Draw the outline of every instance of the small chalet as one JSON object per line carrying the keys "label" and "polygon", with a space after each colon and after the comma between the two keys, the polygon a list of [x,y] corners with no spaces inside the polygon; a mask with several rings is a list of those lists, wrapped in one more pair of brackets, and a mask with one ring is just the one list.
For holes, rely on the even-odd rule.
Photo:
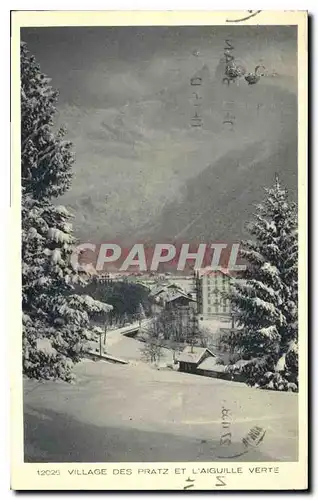
{"label": "small chalet", "polygon": [[196,300],[192,298],[190,294],[187,294],[180,290],[178,290],[178,291],[170,296],[167,297],[165,303],[167,308],[184,307],[195,307],[196,303]]}
{"label": "small chalet", "polygon": [[174,283],[169,283],[155,288],[151,291],[150,295],[153,299],[152,309],[153,313],[158,313],[164,308],[170,308],[168,309],[177,308],[196,308],[196,300],[189,294],[188,294],[182,289]]}
{"label": "small chalet", "polygon": [[209,358],[216,358],[216,356],[210,349],[202,347],[192,346],[186,346],[184,350],[176,356],[176,361],[179,362],[179,370],[184,372],[195,373],[197,372],[197,368],[200,363]]}
{"label": "small chalet", "polygon": [[210,357],[205,359],[198,365],[197,370],[197,374],[210,377],[219,378],[225,378],[226,368],[225,364],[220,364],[219,359],[218,357]]}
{"label": "small chalet", "polygon": [[242,360],[237,361],[234,365],[231,365],[231,369],[229,369],[230,365],[221,363],[218,357],[210,357],[203,360],[197,367],[196,372],[199,375],[216,378],[221,378],[226,380],[239,381],[237,382],[245,381],[245,377],[240,373],[240,369],[249,362]]}

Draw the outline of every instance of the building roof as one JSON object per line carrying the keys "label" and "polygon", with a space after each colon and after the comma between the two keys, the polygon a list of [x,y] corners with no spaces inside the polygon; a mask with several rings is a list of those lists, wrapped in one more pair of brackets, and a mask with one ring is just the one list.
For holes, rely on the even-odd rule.
{"label": "building roof", "polygon": [[208,276],[213,276],[219,274],[225,275],[226,277],[230,278],[231,276],[231,275],[228,268],[223,268],[218,270],[214,269],[211,267],[206,267],[199,270],[199,277]]}
{"label": "building roof", "polygon": [[180,290],[173,295],[169,297],[169,295],[166,299],[166,302],[171,302],[177,299],[182,297],[187,299],[188,300],[192,302],[196,302],[196,300],[189,295],[184,292]]}
{"label": "building roof", "polygon": [[173,283],[167,283],[165,284],[161,284],[158,286],[153,287],[153,288],[150,293],[151,296],[155,296],[161,294],[162,292],[166,292],[169,288],[174,288],[177,290],[181,289],[178,287],[179,286]]}
{"label": "building roof", "polygon": [[177,353],[176,360],[179,362],[184,362],[198,364],[202,358],[206,351],[207,352],[208,352],[210,356],[215,357],[215,355],[210,349],[202,347],[193,346],[186,346],[182,352],[178,354]]}
{"label": "building roof", "polygon": [[210,357],[203,360],[204,361],[200,364],[199,364],[197,368],[201,370],[213,371],[214,372],[222,373],[226,371],[226,366],[219,363],[219,358],[215,357]]}

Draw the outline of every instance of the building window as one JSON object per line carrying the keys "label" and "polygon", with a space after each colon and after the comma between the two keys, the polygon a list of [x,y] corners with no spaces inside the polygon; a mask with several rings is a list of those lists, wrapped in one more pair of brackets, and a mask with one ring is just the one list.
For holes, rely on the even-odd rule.
{"label": "building window", "polygon": [[219,303],[217,300],[214,304],[215,308],[215,312],[218,313],[219,311]]}

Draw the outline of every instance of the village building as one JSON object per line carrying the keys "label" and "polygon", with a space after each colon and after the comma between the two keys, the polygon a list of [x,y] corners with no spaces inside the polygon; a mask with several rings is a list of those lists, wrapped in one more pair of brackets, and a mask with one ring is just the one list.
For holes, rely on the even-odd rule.
{"label": "village building", "polygon": [[204,347],[190,346],[186,346],[182,352],[177,354],[175,359],[179,364],[179,370],[183,372],[196,373],[198,367],[200,363],[201,363],[206,359],[211,357],[213,358],[217,356],[209,349]]}
{"label": "village building", "polygon": [[190,294],[186,294],[186,293],[180,290],[179,290],[174,293],[174,294],[167,297],[165,302],[166,308],[177,308],[175,307],[190,308],[195,309],[196,307],[196,301]]}
{"label": "village building", "polygon": [[226,367],[225,365],[220,363],[220,359],[217,357],[209,357],[205,359],[197,366],[196,372],[199,376],[200,375],[217,378],[224,378],[224,376],[226,372]]}
{"label": "village building", "polygon": [[241,372],[241,368],[249,361],[241,360],[237,361],[232,367],[232,370],[229,369],[229,363],[224,360],[215,354],[211,349],[207,348],[187,345],[182,352],[177,354],[175,359],[179,364],[179,371],[190,373],[207,377],[218,378],[235,381],[245,381],[245,377]]}
{"label": "village building", "polygon": [[197,272],[196,278],[197,300],[198,307],[197,310],[198,314],[205,319],[219,318],[230,319],[232,314],[231,305],[230,301],[227,295],[230,290],[230,285],[232,278],[227,270],[210,270],[209,268],[205,268]]}
{"label": "village building", "polygon": [[241,372],[241,368],[246,365],[249,361],[241,360],[237,361],[236,363],[232,365],[231,370],[229,368],[230,364],[220,363],[220,358],[216,357],[209,357],[199,364],[196,370],[196,374],[208,377],[218,378],[240,382],[245,382],[245,376]]}
{"label": "village building", "polygon": [[151,297],[160,297],[168,294],[169,293],[173,293],[178,290],[181,290],[178,286],[173,283],[166,282],[168,283],[160,284],[156,283],[151,289],[150,294]]}
{"label": "village building", "polygon": [[187,293],[177,285],[174,283],[166,283],[166,284],[154,287],[151,291],[149,296],[153,298],[153,308],[152,306],[153,313],[160,312],[164,308],[170,308],[168,309],[177,308],[191,308],[196,311],[196,299],[189,293]]}

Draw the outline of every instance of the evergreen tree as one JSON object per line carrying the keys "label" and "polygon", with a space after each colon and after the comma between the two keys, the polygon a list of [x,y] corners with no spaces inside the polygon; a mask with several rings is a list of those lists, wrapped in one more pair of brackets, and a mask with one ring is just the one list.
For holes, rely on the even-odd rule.
{"label": "evergreen tree", "polygon": [[94,334],[90,324],[90,314],[106,313],[112,308],[107,304],[94,300],[89,296],[74,293],[74,287],[80,285],[85,286],[89,277],[86,271],[72,259],[76,241],[73,235],[72,226],[70,222],[71,216],[65,207],[53,204],[54,199],[67,191],[70,186],[72,175],[71,169],[74,160],[70,142],[64,140],[65,131],[61,129],[55,132],[53,122],[58,93],[50,87],[48,78],[43,75],[33,56],[29,54],[26,45],[21,43],[21,166],[22,188],[22,295],[23,321],[23,370],[28,377],[71,380],[73,364],[81,359],[85,348],[85,342]]}
{"label": "evergreen tree", "polygon": [[296,204],[288,201],[287,191],[280,184],[277,175],[273,187],[266,190],[266,197],[263,203],[257,206],[253,222],[249,226],[249,231],[254,238],[252,241],[242,242],[240,255],[247,263],[247,268],[238,279],[233,280],[231,295],[231,299],[239,326],[238,330],[232,332],[229,339],[230,347],[240,354],[242,358],[249,361],[242,369],[246,376],[248,384],[271,389],[296,391],[298,386],[298,257],[297,212]]}

